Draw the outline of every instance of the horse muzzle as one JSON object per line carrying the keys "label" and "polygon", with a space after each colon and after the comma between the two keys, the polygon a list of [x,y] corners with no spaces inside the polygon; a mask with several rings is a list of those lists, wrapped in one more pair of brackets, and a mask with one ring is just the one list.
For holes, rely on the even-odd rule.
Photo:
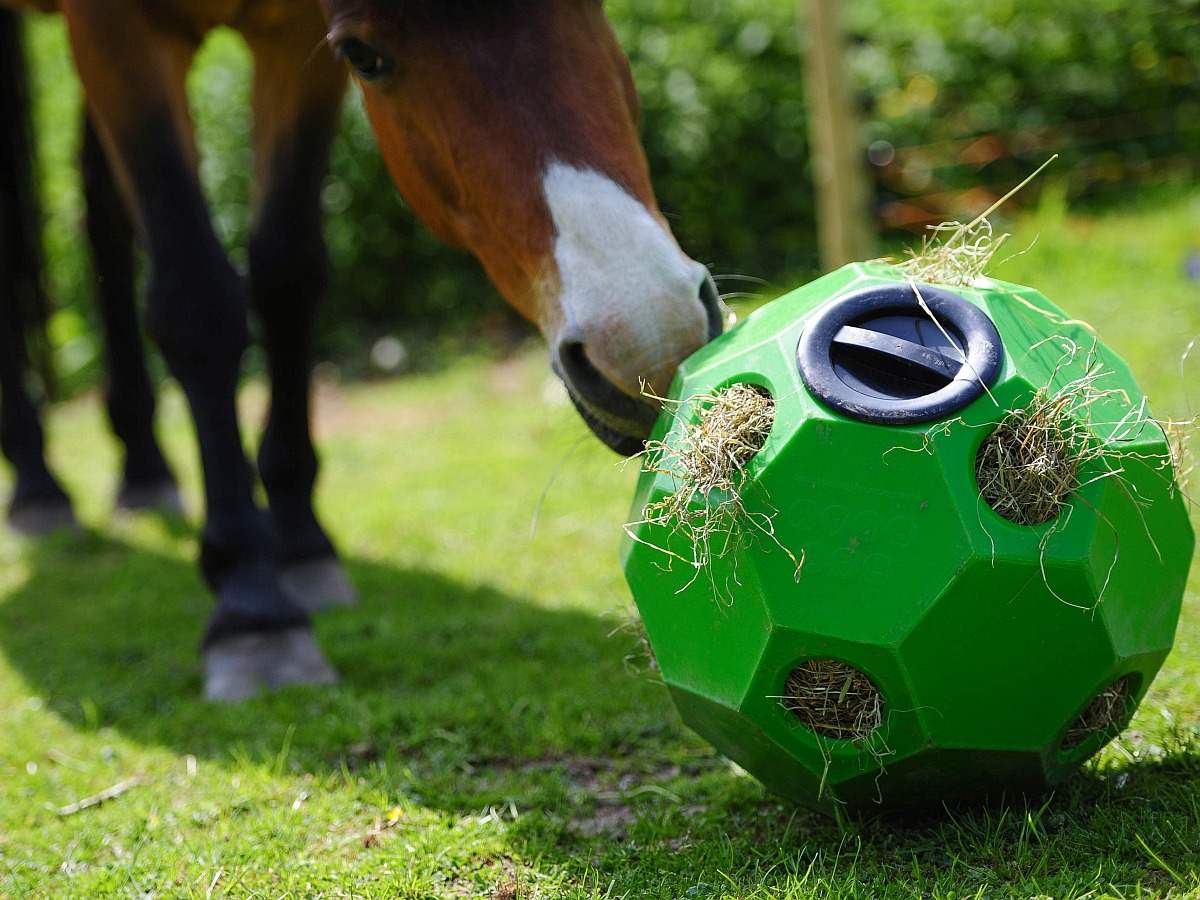
{"label": "horse muzzle", "polygon": [[704,319],[704,340],[693,346],[685,346],[667,359],[655,359],[653,378],[648,371],[644,379],[646,387],[635,396],[606,375],[592,358],[586,336],[578,329],[568,328],[551,343],[551,367],[562,380],[575,407],[588,426],[603,443],[621,455],[628,456],[641,452],[661,409],[661,402],[654,392],[667,390],[675,370],[685,357],[722,332],[724,322],[716,289],[712,279],[706,276],[700,286],[698,298]]}

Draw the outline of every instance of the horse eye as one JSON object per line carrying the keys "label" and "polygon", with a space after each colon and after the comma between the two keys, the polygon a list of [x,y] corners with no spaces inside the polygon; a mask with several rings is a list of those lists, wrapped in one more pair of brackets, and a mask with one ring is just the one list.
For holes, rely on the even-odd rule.
{"label": "horse eye", "polygon": [[336,50],[336,57],[345,60],[358,77],[366,81],[372,81],[392,73],[395,68],[394,61],[376,49],[360,39],[351,37],[341,41]]}

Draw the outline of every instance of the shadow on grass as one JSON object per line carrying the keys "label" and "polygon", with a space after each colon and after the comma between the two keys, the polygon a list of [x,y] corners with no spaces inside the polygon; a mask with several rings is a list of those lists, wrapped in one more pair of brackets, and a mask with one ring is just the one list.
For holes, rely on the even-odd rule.
{"label": "shadow on grass", "polygon": [[486,586],[454,582],[436,573],[351,560],[347,567],[365,599],[358,608],[328,612],[316,622],[319,639],[344,678],[335,689],[296,688],[230,707],[203,703],[196,645],[211,603],[191,563],[96,533],[29,546],[30,578],[0,605],[0,650],[51,710],[82,731],[110,728],[129,739],[230,765],[260,764],[319,774],[344,772],[385,796],[400,796],[459,817],[510,806],[523,812],[507,831],[518,857],[552,862],[583,878],[638,870],[660,872],[673,897],[726,876],[755,885],[810,877],[844,887],[848,859],[875,878],[903,879],[914,886],[1028,884],[1086,887],[1132,884],[1190,887],[1200,883],[1200,762],[1194,742],[1162,758],[1087,771],[1052,798],[904,822],[868,821],[839,826],[774,800],[749,778],[737,777],[716,754],[684,731],[660,686],[628,674],[623,661],[632,641],[608,637],[615,623],[579,611],[546,610]]}
{"label": "shadow on grass", "polygon": [[238,705],[224,706],[202,702],[198,644],[212,601],[190,562],[125,543],[106,534],[89,532],[26,545],[31,576],[0,605],[0,650],[60,717],[84,729],[109,727],[134,740],[216,760],[230,760],[230,746],[238,747],[241,761],[273,761],[286,741],[295,763],[311,770],[342,765],[348,748],[361,757],[375,758],[438,743],[456,747],[459,759],[542,756],[568,750],[574,737],[582,754],[617,747],[640,734],[661,732],[673,714],[661,691],[626,674],[621,661],[626,648],[606,639],[615,624],[585,612],[541,609],[487,586],[456,583],[436,573],[349,560],[346,567],[365,600],[356,608],[329,611],[316,619],[317,637],[344,680],[332,689],[292,688]]}

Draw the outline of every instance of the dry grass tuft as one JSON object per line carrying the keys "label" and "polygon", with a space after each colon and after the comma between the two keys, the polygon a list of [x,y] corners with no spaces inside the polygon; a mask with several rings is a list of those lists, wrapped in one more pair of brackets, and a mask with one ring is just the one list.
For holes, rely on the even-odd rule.
{"label": "dry grass tuft", "polygon": [[[748,478],[745,466],[764,447],[775,419],[775,401],[764,387],[739,382],[713,393],[693,396],[685,400],[662,400],[680,416],[685,408],[694,411],[694,418],[674,441],[649,441],[643,454],[646,470],[670,476],[678,487],[670,494],[644,508],[642,521],[626,524],[626,531],[636,540],[641,540],[634,530],[643,525],[663,526],[687,539],[693,551],[688,559],[664,547],[655,547],[673,558],[686,562],[698,571],[740,547],[749,528],[774,539],[771,514],[749,514],[742,499]],[[796,566],[798,578],[800,563],[785,547]]]}
{"label": "dry grass tuft", "polygon": [[910,257],[895,266],[910,282],[961,287],[974,287],[989,266],[994,255],[1010,236],[1007,232],[994,238],[991,223],[984,217],[967,224],[952,222],[929,226],[930,234],[924,238],[920,250],[909,250]]}
{"label": "dry grass tuft", "polygon": [[1065,501],[1080,486],[1079,469],[1089,450],[1097,446],[1087,425],[1072,413],[1077,397],[1060,391],[1052,394],[1040,390],[1028,405],[1010,410],[996,428],[983,442],[976,457],[976,479],[985,502],[1002,517],[1021,525],[1040,525],[1057,517]]}
{"label": "dry grass tuft", "polygon": [[1055,153],[1030,175],[969,223],[949,222],[929,227],[930,235],[926,236],[919,251],[908,250],[910,258],[895,266],[910,282],[961,287],[974,287],[988,268],[994,255],[1010,236],[1007,232],[995,238],[988,217],[1021,190],[1058,157]]}
{"label": "dry grass tuft", "polygon": [[698,421],[688,426],[681,445],[670,447],[660,442],[655,446],[663,458],[669,458],[675,465],[671,472],[679,477],[686,491],[679,491],[673,502],[676,508],[688,505],[697,494],[708,495],[715,491],[737,494],[742,486],[745,466],[764,446],[774,421],[776,404],[768,391],[755,385],[738,383],[713,394],[695,397],[689,402],[700,407]]}
{"label": "dry grass tuft", "polygon": [[660,671],[653,647],[649,640],[644,624],[635,607],[631,606],[622,610],[615,610],[610,614],[618,620],[618,624],[607,634],[611,638],[619,635],[632,639],[634,645],[630,652],[624,656],[623,661],[627,671],[633,675],[656,674]]}
{"label": "dry grass tuft", "polygon": [[1122,725],[1130,714],[1130,676],[1126,675],[1116,680],[1089,703],[1064,736],[1061,745],[1065,750],[1079,746],[1090,736]]}
{"label": "dry grass tuft", "polygon": [[859,742],[867,740],[883,723],[883,696],[867,675],[849,664],[831,659],[815,659],[803,662],[789,673],[781,702],[784,708],[793,714],[807,727],[822,737]]}
{"label": "dry grass tuft", "polygon": [[[1002,517],[1021,525],[1041,525],[1057,517],[1068,497],[1083,485],[1081,473],[1090,462],[1100,463],[1101,476],[1118,473],[1121,451],[1116,446],[1149,421],[1143,405],[1132,411],[1113,427],[1109,438],[1102,441],[1097,435],[1091,413],[1097,404],[1112,396],[1126,397],[1122,391],[1100,387],[1100,383],[1109,373],[1093,361],[1082,376],[1055,390],[1039,389],[1029,403],[1009,410],[981,445],[976,457],[976,480],[985,502]],[[1072,359],[1077,351],[1072,349],[1066,360]]]}

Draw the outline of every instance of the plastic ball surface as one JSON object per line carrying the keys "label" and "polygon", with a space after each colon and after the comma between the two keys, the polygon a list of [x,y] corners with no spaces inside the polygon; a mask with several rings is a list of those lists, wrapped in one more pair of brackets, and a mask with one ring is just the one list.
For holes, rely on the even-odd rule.
{"label": "plastic ball surface", "polygon": [[[735,384],[756,385],[774,400],[774,419],[764,443],[745,463],[736,515],[718,515],[715,544],[699,554],[690,533],[645,513],[680,490],[680,473],[652,455],[639,481],[623,556],[627,577],[664,680],[685,723],[775,792],[816,809],[897,810],[1045,790],[1059,783],[1126,725],[1172,647],[1194,543],[1184,498],[1176,485],[1170,445],[1123,361],[1036,290],[986,279],[972,288],[911,287],[885,264],[858,264],[838,271],[769,304],[684,362],[652,439],[667,449],[678,445],[703,414],[704,398]],[[1086,423],[1087,445],[1072,489],[1046,521],[1025,525],[995,511],[980,489],[980,449],[1001,423],[1039,398],[1056,398]],[[920,294],[917,311],[862,301],[862,296]],[[948,292],[972,309],[944,315],[932,300]],[[698,515],[728,499],[697,494],[689,502]],[[974,332],[979,312],[995,330]]]}

